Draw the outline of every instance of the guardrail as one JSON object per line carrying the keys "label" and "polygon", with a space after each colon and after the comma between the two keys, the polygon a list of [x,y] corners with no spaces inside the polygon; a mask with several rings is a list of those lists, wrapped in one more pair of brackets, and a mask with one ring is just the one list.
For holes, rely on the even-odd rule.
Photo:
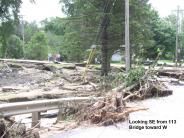
{"label": "guardrail", "polygon": [[64,98],[48,100],[31,101],[25,102],[20,102],[12,103],[0,104],[0,118],[8,117],[16,115],[23,114],[32,113],[32,127],[40,127],[40,125],[38,125],[38,123],[40,120],[40,112],[55,109],[59,109],[62,105],[64,102],[68,102],[91,101],[95,101],[100,100],[105,98],[102,97],[73,97],[69,98]]}

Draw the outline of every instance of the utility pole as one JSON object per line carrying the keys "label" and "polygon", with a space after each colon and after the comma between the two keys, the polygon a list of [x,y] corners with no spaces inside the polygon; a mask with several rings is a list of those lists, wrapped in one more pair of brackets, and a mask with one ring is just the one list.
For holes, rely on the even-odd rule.
{"label": "utility pole", "polygon": [[130,46],[129,31],[129,0],[125,0],[125,60],[126,72],[128,72],[130,70],[131,66],[131,62],[130,59],[131,61],[130,54]]}
{"label": "utility pole", "polygon": [[180,44],[179,41],[179,35],[181,32],[181,30],[180,25],[181,27],[180,20],[180,14],[183,14],[184,10],[181,10],[179,6],[178,5],[177,10],[174,10],[177,12],[176,19],[176,41],[175,56],[175,66],[177,67],[178,66],[178,62],[180,62],[180,60],[179,56],[180,58],[179,54],[181,51],[181,47],[178,45]]}
{"label": "utility pole", "polygon": [[21,21],[21,31],[23,44],[23,57],[25,57],[25,37],[24,24],[24,17],[23,16],[25,15],[20,15]]}
{"label": "utility pole", "polygon": [[176,24],[176,44],[175,57],[175,65],[177,68],[178,64],[178,54],[179,48],[178,50],[179,46],[179,11],[180,9],[178,5],[177,11]]}

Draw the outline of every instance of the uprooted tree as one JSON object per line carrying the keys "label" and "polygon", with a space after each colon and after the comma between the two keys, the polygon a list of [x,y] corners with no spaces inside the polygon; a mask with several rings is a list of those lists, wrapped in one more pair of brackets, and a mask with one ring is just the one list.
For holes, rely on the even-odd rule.
{"label": "uprooted tree", "polygon": [[129,107],[126,105],[126,101],[133,100],[142,100],[146,98],[156,97],[156,96],[160,97],[170,95],[172,94],[172,90],[168,89],[168,87],[163,83],[158,80],[156,74],[149,70],[147,70],[143,76],[136,82],[130,86],[126,87],[125,85],[117,87],[107,94],[106,98],[102,101],[100,101],[94,104],[90,109],[88,116],[88,118],[91,122],[92,123],[104,125],[111,125],[118,122],[127,120],[129,116],[130,113],[143,110],[147,110],[147,108],[135,107]]}

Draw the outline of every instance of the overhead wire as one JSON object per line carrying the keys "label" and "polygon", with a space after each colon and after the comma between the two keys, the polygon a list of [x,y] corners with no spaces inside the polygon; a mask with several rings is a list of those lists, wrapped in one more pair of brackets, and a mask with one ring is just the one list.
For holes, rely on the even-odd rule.
{"label": "overhead wire", "polygon": [[[90,52],[86,65],[83,75],[83,81],[86,82],[86,78],[87,72],[88,67],[92,60],[95,54],[96,50],[96,44],[94,48],[92,48],[92,50]],[[101,34],[101,33],[105,28],[105,26],[102,27],[104,28],[100,29],[101,25],[101,21],[102,23],[101,19],[100,21],[97,33],[95,38],[95,42],[97,42],[99,37]],[[105,12],[106,11],[106,7],[107,9],[111,0],[108,0],[108,4],[107,2],[106,5],[104,7],[103,12]],[[113,5],[112,3],[112,7],[110,7],[110,12],[107,14],[111,13],[116,1],[118,0],[114,0]],[[107,21],[106,19],[105,23],[106,25]]]}
{"label": "overhead wire", "polygon": [[[97,35],[95,39],[96,44],[97,43],[100,35],[101,35],[101,33],[105,28],[105,26],[103,26],[103,27],[100,32],[101,22],[100,20],[99,26],[98,30],[99,28]],[[115,4],[115,2],[118,0],[114,0],[114,1],[110,10],[109,14],[112,14],[112,10]],[[109,0],[108,3],[109,5],[109,2],[112,0]],[[104,23],[107,23],[107,19],[106,22]],[[107,6],[108,6],[108,5],[107,4]],[[105,9],[104,10],[105,12]]]}

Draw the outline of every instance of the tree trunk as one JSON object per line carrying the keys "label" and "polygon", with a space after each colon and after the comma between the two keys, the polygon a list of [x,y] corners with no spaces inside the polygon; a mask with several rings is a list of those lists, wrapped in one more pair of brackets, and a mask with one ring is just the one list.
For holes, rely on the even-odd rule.
{"label": "tree trunk", "polygon": [[[107,76],[108,74],[108,51],[107,42],[108,38],[107,29],[107,25],[105,25],[103,31],[102,29],[102,33],[101,44],[102,44],[101,49],[102,58],[101,71],[101,75],[104,76],[104,75]],[[105,20],[104,21],[105,23]]]}
{"label": "tree trunk", "polygon": [[101,29],[101,55],[102,56],[101,59],[101,75],[103,76],[107,76],[110,69],[110,63],[108,44],[108,31],[107,31],[110,21],[108,14],[109,12],[110,14],[111,4],[109,4],[104,10],[104,17],[102,18]]}

